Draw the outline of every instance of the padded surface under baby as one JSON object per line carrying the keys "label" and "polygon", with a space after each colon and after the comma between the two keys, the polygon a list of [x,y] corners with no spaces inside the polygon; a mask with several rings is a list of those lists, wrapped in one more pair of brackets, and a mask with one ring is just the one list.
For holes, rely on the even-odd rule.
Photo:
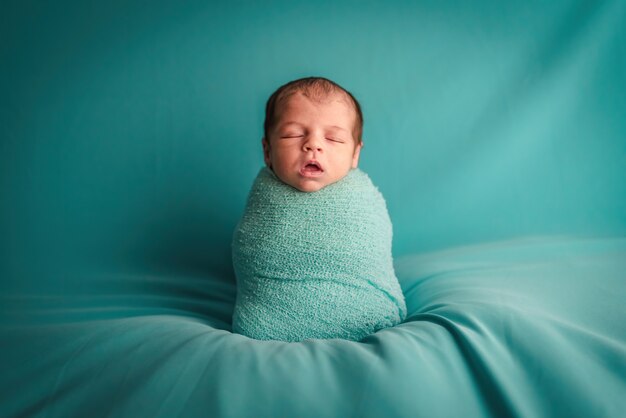
{"label": "padded surface under baby", "polygon": [[39,295],[3,295],[1,300],[7,322],[0,324],[0,417],[34,416],[63,417],[85,416],[138,417],[316,417],[622,417],[626,406],[626,329],[624,325],[626,292],[626,239],[537,238],[464,247],[433,253],[409,255],[397,259],[395,267],[407,300],[408,320],[356,342],[339,339],[312,340],[296,343],[255,340],[229,332],[235,294],[233,278],[222,275],[86,275],[76,278],[89,284],[64,289],[62,294],[41,288]]}
{"label": "padded surface under baby", "polygon": [[233,317],[233,331],[257,339],[268,340],[299,341],[309,338],[341,338],[358,340],[378,330],[398,324],[406,317],[406,305],[393,266],[391,250],[392,228],[383,197],[365,173],[357,169],[351,170],[346,177],[314,193],[304,193],[282,182],[268,168],[262,168],[253,184],[243,216],[235,232],[233,240],[233,261],[238,283],[238,294]]}

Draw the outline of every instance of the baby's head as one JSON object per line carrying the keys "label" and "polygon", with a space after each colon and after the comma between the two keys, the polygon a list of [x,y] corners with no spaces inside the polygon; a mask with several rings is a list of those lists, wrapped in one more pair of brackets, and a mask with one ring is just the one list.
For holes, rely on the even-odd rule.
{"label": "baby's head", "polygon": [[363,119],[359,103],[349,92],[330,80],[318,77],[310,77],[288,82],[271,95],[266,105],[263,145],[265,163],[283,182],[303,192],[314,192],[341,179],[353,168],[357,168],[362,142]]}

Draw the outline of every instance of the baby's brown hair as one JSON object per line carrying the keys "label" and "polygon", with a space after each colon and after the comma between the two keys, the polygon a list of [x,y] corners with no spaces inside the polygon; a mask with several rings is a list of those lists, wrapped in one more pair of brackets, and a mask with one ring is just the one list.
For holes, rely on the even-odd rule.
{"label": "baby's brown hair", "polygon": [[306,77],[289,82],[279,88],[271,95],[266,104],[264,127],[264,139],[269,142],[269,134],[276,121],[277,108],[281,101],[295,93],[301,93],[306,97],[312,100],[319,101],[334,93],[343,93],[353,106],[356,114],[355,126],[352,133],[357,145],[362,143],[363,117],[360,105],[351,93],[331,80],[321,77]]}

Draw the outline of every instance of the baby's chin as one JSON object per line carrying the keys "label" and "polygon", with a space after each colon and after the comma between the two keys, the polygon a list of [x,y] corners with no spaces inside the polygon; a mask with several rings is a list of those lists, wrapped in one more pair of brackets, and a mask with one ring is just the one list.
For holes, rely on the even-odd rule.
{"label": "baby's chin", "polygon": [[309,193],[317,192],[325,187],[331,183],[328,180],[323,178],[308,178],[301,176],[294,179],[280,179],[285,183],[298,190],[302,192]]}
{"label": "baby's chin", "polygon": [[316,181],[305,179],[307,180],[296,182],[293,184],[287,183],[291,186],[302,192],[310,193],[318,191],[327,186],[326,182]]}
{"label": "baby's chin", "polygon": [[302,192],[309,193],[317,192],[330,184],[334,182],[329,177],[324,175],[320,176],[310,177],[304,176],[300,174],[291,176],[277,173],[276,170],[273,170],[279,179],[284,183]]}
{"label": "baby's chin", "polygon": [[317,183],[319,184],[315,184],[297,185],[292,187],[294,187],[302,192],[309,193],[313,193],[322,190],[325,186],[326,188],[327,184],[321,184]]}

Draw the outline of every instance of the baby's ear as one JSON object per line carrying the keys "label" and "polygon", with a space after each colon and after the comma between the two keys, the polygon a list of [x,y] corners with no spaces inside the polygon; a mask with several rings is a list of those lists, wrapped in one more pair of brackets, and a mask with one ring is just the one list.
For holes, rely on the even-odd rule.
{"label": "baby's ear", "polygon": [[266,139],[265,137],[262,138],[262,142],[264,157],[264,161],[267,167],[271,168],[271,163],[270,154],[269,143]]}
{"label": "baby's ear", "polygon": [[363,144],[362,142],[361,142],[357,144],[354,151],[352,162],[352,168],[357,168],[359,160],[361,148],[362,148]]}

